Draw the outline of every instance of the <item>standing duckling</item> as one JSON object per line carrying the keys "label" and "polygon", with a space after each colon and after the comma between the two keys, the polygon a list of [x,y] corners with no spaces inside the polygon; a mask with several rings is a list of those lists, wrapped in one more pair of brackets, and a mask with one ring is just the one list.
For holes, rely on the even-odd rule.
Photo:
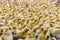
{"label": "standing duckling", "polygon": [[41,33],[40,32],[38,40],[46,40],[46,36],[47,30],[45,30],[43,29]]}

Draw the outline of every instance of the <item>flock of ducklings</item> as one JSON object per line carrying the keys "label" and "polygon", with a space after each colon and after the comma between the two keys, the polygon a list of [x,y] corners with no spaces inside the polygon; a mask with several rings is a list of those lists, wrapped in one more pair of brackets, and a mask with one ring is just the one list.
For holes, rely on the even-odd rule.
{"label": "flock of ducklings", "polygon": [[53,34],[60,34],[60,29],[59,31],[60,27],[60,0],[0,0],[0,40],[14,40],[13,37],[14,35],[18,37],[19,39],[17,40],[56,40],[56,38],[54,37],[51,38],[50,35],[51,32],[53,32]]}

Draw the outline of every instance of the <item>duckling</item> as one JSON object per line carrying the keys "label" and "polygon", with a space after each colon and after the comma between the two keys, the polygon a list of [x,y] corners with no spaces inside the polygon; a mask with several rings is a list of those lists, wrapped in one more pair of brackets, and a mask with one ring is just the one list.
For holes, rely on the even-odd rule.
{"label": "duckling", "polygon": [[43,30],[39,35],[39,38],[37,39],[42,40],[46,40],[46,36],[47,30]]}

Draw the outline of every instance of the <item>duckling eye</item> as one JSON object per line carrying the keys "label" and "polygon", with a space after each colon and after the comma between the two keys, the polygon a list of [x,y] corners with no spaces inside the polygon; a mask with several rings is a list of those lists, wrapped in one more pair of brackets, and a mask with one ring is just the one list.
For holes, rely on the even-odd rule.
{"label": "duckling eye", "polygon": [[46,40],[50,37],[48,35],[46,38]]}
{"label": "duckling eye", "polygon": [[13,27],[13,29],[16,29],[16,27]]}
{"label": "duckling eye", "polygon": [[3,32],[3,30],[0,31]]}

